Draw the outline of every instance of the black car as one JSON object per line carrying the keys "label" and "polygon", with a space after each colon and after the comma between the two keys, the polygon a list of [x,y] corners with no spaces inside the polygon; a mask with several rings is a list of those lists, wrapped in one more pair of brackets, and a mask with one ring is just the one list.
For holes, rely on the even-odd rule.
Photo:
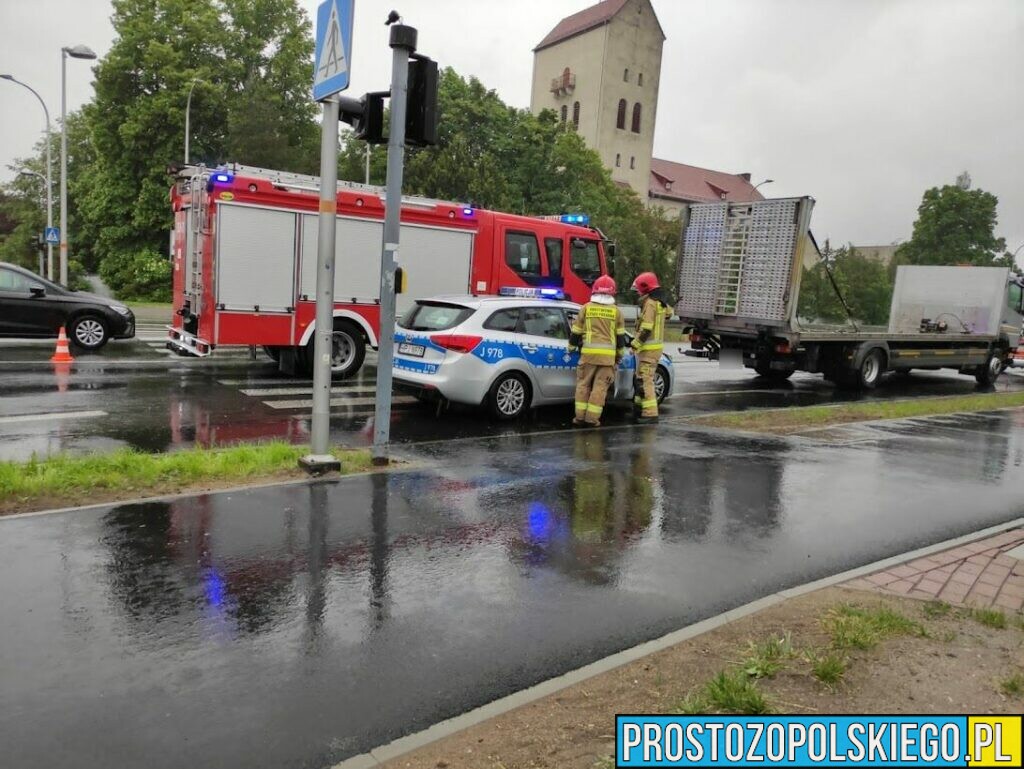
{"label": "black car", "polygon": [[12,264],[0,262],[0,337],[33,338],[57,337],[61,325],[65,327],[71,343],[86,350],[96,350],[104,346],[109,339],[122,339],[134,337],[136,321],[130,309],[116,300],[71,290],[46,280],[35,274]]}

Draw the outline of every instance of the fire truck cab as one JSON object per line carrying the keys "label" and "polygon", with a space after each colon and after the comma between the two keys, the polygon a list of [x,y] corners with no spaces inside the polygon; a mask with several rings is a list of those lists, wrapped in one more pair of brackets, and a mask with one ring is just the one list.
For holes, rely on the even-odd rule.
{"label": "fire truck cab", "polygon": [[[312,370],[319,199],[319,178],[236,165],[214,169],[187,167],[178,172],[170,195],[176,221],[170,242],[173,267],[174,321],[168,328],[168,347],[182,355],[207,356],[219,345],[261,346],[288,372]],[[606,271],[610,242],[580,214],[539,218],[492,212],[467,205],[415,197],[403,198],[401,240],[397,260],[406,276],[407,293],[396,297],[399,316],[412,306],[415,297],[448,294],[496,295],[503,286],[560,288],[568,298],[582,303],[589,298],[589,285]],[[336,377],[350,376],[361,367],[367,346],[376,347],[379,333],[379,290],[384,208],[384,189],[345,181],[338,184],[335,284],[333,371]]]}

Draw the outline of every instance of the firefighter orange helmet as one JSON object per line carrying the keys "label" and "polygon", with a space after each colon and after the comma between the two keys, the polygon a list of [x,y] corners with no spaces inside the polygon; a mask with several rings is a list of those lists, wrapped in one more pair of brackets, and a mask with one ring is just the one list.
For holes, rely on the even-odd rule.
{"label": "firefighter orange helmet", "polygon": [[631,288],[642,295],[647,295],[659,287],[659,282],[657,276],[652,272],[644,272],[637,276],[633,283]]}
{"label": "firefighter orange helmet", "polygon": [[600,276],[595,281],[592,287],[592,295],[609,295],[614,296],[618,290],[614,279],[608,276]]}

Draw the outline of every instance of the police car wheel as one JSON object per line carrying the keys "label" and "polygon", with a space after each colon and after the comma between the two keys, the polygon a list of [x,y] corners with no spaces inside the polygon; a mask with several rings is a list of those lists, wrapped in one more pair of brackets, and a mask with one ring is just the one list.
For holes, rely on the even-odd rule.
{"label": "police car wheel", "polygon": [[492,415],[501,420],[512,420],[521,416],[530,406],[532,397],[529,382],[519,373],[508,373],[499,377],[492,386],[488,394],[487,405]]}
{"label": "police car wheel", "polygon": [[668,373],[664,367],[658,366],[655,371],[653,379],[655,392],[658,403],[661,403],[667,395],[668,383]]}

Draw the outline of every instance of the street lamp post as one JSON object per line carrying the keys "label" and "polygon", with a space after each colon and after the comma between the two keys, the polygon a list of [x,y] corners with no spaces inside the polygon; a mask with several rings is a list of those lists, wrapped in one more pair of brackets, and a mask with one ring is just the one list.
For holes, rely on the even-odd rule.
{"label": "street lamp post", "polygon": [[[51,178],[52,170],[51,147],[51,133],[49,113],[45,103],[39,94],[32,87],[8,74],[2,74],[0,78],[8,80],[26,88],[36,97],[43,109],[46,123],[46,173],[44,181],[46,188],[47,218],[47,227],[51,228],[53,224],[52,199],[52,185]],[[47,262],[46,271],[48,279],[53,280],[54,269],[52,244],[47,243]]]}
{"label": "street lamp post", "polygon": [[761,186],[765,184],[769,184],[774,182],[774,180],[772,179],[766,179],[753,186],[753,190],[755,191]]}
{"label": "street lamp post", "polygon": [[62,58],[61,85],[61,165],[60,188],[60,215],[61,219],[60,232],[60,283],[65,286],[68,282],[69,243],[67,218],[67,136],[66,113],[66,62],[68,57],[86,60],[96,59],[97,55],[89,48],[83,45],[61,48]]}
{"label": "street lamp post", "polygon": [[1018,253],[1022,250],[1024,250],[1024,242],[1013,252],[1012,262],[1015,267],[1017,263],[1016,258]]}
{"label": "street lamp post", "polygon": [[185,119],[185,143],[184,162],[187,167],[190,161],[190,110],[192,97],[195,85],[201,81],[197,78],[192,81],[188,94],[186,106]]}

